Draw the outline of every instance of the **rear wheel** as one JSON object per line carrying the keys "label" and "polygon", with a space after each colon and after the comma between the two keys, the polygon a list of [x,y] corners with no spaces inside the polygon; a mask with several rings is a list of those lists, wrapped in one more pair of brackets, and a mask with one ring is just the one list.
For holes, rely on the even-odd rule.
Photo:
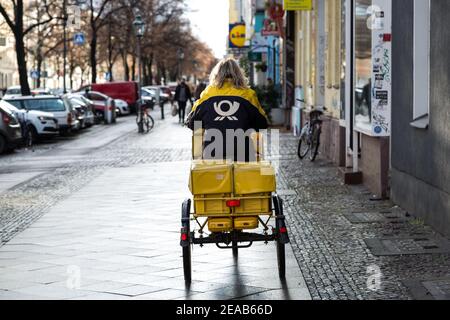
{"label": "rear wheel", "polygon": [[5,138],[1,135],[0,136],[0,154],[3,154],[6,150],[7,149],[6,146],[6,142]]}
{"label": "rear wheel", "polygon": [[280,241],[277,241],[277,258],[279,275],[280,279],[285,279],[286,266],[285,259],[285,244],[281,244]]}
{"label": "rear wheel", "polygon": [[147,133],[151,130],[153,129],[154,125],[154,120],[150,115],[146,115],[148,116],[145,118],[144,124],[144,128]]}
{"label": "rear wheel", "polygon": [[274,208],[276,220],[276,231],[277,235],[276,244],[277,257],[278,269],[280,279],[285,279],[286,270],[285,253],[285,242],[282,237],[280,230],[285,227],[284,223],[283,208],[283,203],[281,199],[276,195],[273,199]]}
{"label": "rear wheel", "polygon": [[317,124],[316,124],[313,129],[311,146],[310,159],[313,163],[314,162],[318,154],[319,149],[320,145],[320,140],[321,130],[319,125]]}
{"label": "rear wheel", "polygon": [[310,150],[310,142],[308,138],[308,131],[310,130],[303,130],[299,140],[298,149],[298,155],[300,159],[304,159]]}
{"label": "rear wheel", "polygon": [[185,282],[190,283],[192,278],[191,255],[191,243],[190,236],[191,238],[190,229],[190,214],[191,200],[186,200],[182,206],[182,228],[186,231],[187,237],[187,245],[182,244],[183,264]]}

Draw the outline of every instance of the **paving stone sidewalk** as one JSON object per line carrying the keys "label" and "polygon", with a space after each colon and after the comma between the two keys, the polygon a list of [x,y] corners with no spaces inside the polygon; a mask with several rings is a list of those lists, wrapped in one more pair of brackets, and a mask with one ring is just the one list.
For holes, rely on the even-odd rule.
{"label": "paving stone sidewalk", "polygon": [[[308,161],[299,161],[296,155],[297,140],[288,134],[281,136],[281,150],[282,158],[280,167],[279,188],[294,191],[284,197],[294,251],[313,299],[429,299],[446,297],[450,298],[450,257],[449,242],[423,223],[389,201],[371,201],[371,195],[363,186],[348,186],[344,185],[336,167],[321,157],[313,164]],[[367,243],[375,242],[386,246],[369,248]],[[379,278],[380,287],[375,286]]]}
{"label": "paving stone sidewalk", "polygon": [[[278,277],[275,245],[259,244],[242,251],[236,261],[229,250],[220,250],[214,246],[193,247],[193,284],[187,288],[184,281],[179,239],[181,202],[190,195],[187,188],[190,160],[190,131],[168,121],[160,124],[150,135],[140,136],[133,132],[105,148],[100,149],[71,164],[40,177],[38,181],[33,179],[3,194],[4,199],[17,199],[8,203],[10,229],[4,229],[7,236],[5,243],[0,249],[0,299],[175,299],[188,300],[229,299],[262,300],[285,299],[310,299],[310,295],[291,247],[287,246],[287,280],[281,282]],[[19,203],[24,195],[35,201]],[[24,216],[33,221],[22,224]],[[46,201],[46,207],[39,205],[40,201]],[[24,206],[31,212],[25,213]],[[50,198],[54,191],[55,199]]]}

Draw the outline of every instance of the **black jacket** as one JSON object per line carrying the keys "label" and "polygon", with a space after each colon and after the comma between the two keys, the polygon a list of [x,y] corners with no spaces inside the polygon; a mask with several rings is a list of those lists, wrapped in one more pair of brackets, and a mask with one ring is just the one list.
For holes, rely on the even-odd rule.
{"label": "black jacket", "polygon": [[176,88],[174,100],[176,101],[180,101],[180,95],[181,87],[184,86],[186,91],[186,102],[192,100],[192,94],[188,85],[181,83]]}
{"label": "black jacket", "polygon": [[[205,89],[202,94],[200,99],[196,101],[186,123],[191,130],[205,129],[204,150],[209,152],[208,146],[213,144],[217,138],[213,135],[221,132],[223,139],[223,149],[208,155],[204,154],[204,158],[223,159],[232,159],[236,161],[252,161],[252,144],[248,138],[250,131],[257,131],[268,128],[268,120],[266,115],[259,102],[255,92],[250,89],[239,89],[234,87],[229,81],[221,88],[210,86]],[[243,133],[246,142],[244,146],[237,142],[240,137],[234,137],[232,142],[227,137],[231,130],[238,134]],[[241,147],[245,149],[245,159],[237,154]],[[230,153],[234,148],[234,158]]]}

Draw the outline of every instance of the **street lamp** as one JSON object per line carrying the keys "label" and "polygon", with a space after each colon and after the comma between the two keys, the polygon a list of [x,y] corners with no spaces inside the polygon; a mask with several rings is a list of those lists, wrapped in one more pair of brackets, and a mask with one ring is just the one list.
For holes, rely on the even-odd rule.
{"label": "street lamp", "polygon": [[66,76],[67,62],[67,24],[68,20],[67,5],[67,0],[64,0],[63,3],[63,93],[66,94],[67,92]]}
{"label": "street lamp", "polygon": [[[142,77],[141,68],[142,70],[141,61],[141,40],[144,35],[145,31],[145,23],[144,23],[141,15],[137,13],[135,19],[133,23],[135,29],[135,33],[137,38],[137,43],[138,65],[138,89],[139,101],[137,106],[138,108],[138,118],[141,119],[142,117],[141,110],[142,98],[142,94],[141,89],[142,85],[141,81]],[[139,132],[142,133],[143,131],[143,122],[139,120]]]}
{"label": "street lamp", "polygon": [[182,74],[182,67],[181,69],[182,60],[184,60],[185,55],[183,49],[179,48],[177,51],[178,63],[178,79],[180,79]]}

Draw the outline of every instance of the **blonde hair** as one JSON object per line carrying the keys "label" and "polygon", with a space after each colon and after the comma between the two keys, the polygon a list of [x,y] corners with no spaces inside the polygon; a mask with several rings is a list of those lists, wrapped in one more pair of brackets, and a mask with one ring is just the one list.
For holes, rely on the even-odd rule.
{"label": "blonde hair", "polygon": [[213,69],[210,75],[210,85],[215,87],[222,88],[227,80],[231,81],[234,87],[240,89],[244,89],[248,88],[248,81],[244,74],[244,72],[233,58],[227,58],[220,61]]}

